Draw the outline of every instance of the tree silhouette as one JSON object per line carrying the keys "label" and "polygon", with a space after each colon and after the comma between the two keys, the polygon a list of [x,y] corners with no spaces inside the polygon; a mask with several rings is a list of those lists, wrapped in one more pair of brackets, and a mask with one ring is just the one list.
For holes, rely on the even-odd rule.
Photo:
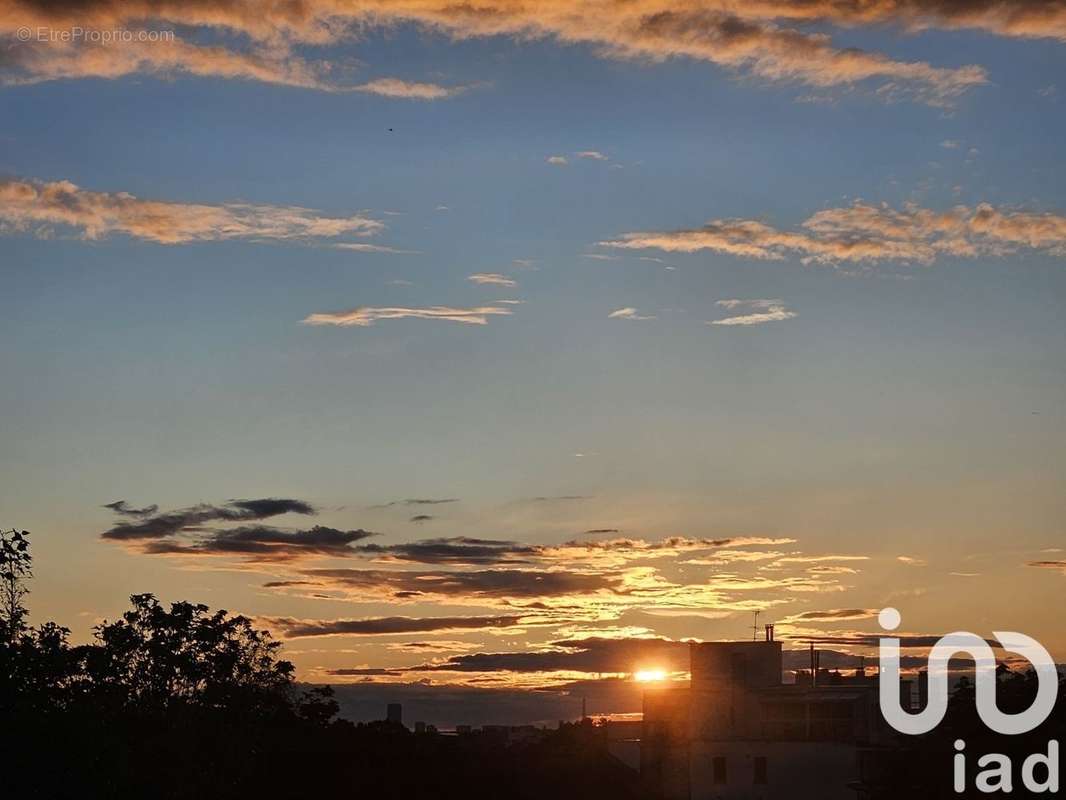
{"label": "tree silhouette", "polygon": [[7,531],[0,530],[0,611],[0,640],[11,645],[25,629],[26,608],[21,604],[28,591],[26,582],[32,575],[32,559],[29,549],[28,532],[14,529]]}
{"label": "tree silhouette", "polygon": [[329,687],[297,686],[292,664],[279,658],[280,644],[245,617],[185,601],[164,605],[151,594],[133,594],[130,608],[117,620],[97,625],[91,643],[71,645],[68,629],[52,622],[29,627],[24,602],[32,562],[25,532],[3,532],[0,573],[3,577],[0,646],[0,797],[84,800],[150,798],[154,800],[279,799],[349,795],[377,798],[455,800],[558,798],[629,800],[636,797],[632,775],[606,755],[591,726],[566,726],[550,740],[514,749],[492,737],[416,734],[397,724],[356,724],[336,720],[338,706]]}
{"label": "tree silhouette", "polygon": [[122,699],[122,703],[141,714],[162,714],[175,705],[250,715],[275,713],[288,705],[294,669],[292,663],[276,658],[280,643],[271,640],[268,632],[255,629],[247,617],[229,615],[224,609],[213,613],[204,605],[178,601],[166,609],[151,593],[131,596],[132,607],[119,621],[98,625],[95,630],[97,645],[84,649],[85,668],[91,682],[105,694]]}
{"label": "tree silhouette", "polygon": [[31,576],[32,559],[29,548],[28,531],[0,530],[0,711],[7,712],[13,708],[23,694],[30,674],[21,656],[25,647],[27,611],[22,602],[28,591],[26,582]]}

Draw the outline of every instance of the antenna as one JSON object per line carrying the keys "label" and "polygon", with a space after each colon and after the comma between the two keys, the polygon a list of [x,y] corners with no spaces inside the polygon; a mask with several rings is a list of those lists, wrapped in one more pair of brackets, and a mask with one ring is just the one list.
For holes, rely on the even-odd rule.
{"label": "antenna", "polygon": [[752,641],[757,641],[757,636],[759,628],[758,625],[758,619],[760,611],[756,610],[754,613],[754,620],[752,628],[753,632],[753,637]]}

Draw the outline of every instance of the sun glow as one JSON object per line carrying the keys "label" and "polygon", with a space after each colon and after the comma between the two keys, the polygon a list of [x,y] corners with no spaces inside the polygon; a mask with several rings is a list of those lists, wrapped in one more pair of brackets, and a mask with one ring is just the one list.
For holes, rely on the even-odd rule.
{"label": "sun glow", "polygon": [[639,682],[649,682],[662,681],[666,679],[667,675],[666,671],[662,669],[653,668],[651,669],[645,669],[634,672],[634,679]]}

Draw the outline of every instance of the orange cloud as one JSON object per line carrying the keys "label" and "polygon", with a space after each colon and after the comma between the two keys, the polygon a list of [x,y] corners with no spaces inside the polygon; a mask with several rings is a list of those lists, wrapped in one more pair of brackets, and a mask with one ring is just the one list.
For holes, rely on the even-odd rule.
{"label": "orange cloud", "polygon": [[999,0],[804,0],[800,2],[787,2],[780,0],[747,0],[745,13],[766,18],[781,18],[799,21],[825,22],[845,26],[885,23],[899,25],[910,30],[937,29],[975,29],[1002,36],[1066,39],[1066,7],[1056,0],[1012,0],[1006,3]]}
{"label": "orange cloud", "polygon": [[320,325],[369,327],[379,320],[411,318],[452,321],[466,324],[485,325],[489,315],[509,315],[513,313],[507,308],[492,306],[469,308],[455,308],[440,306],[426,308],[384,307],[386,308],[358,307],[346,311],[313,313],[304,319],[302,323],[310,325]]}
{"label": "orange cloud", "polygon": [[1032,561],[1026,562],[1026,566],[1059,571],[1066,575],[1066,560],[1043,560],[1041,561]]}
{"label": "orange cloud", "polygon": [[135,41],[115,43],[75,42],[54,41],[17,43],[7,52],[7,66],[0,82],[9,85],[23,85],[63,79],[97,78],[112,79],[135,73],[162,75],[184,74],[201,77],[207,76],[258,81],[296,87],[330,91],[335,89],[326,79],[324,67],[309,62],[289,52],[288,48],[259,48],[240,52],[220,46],[200,46],[176,38],[151,41]]}
{"label": "orange cloud", "polygon": [[896,261],[931,264],[944,255],[964,258],[1000,256],[1028,249],[1056,256],[1066,256],[1066,215],[999,209],[985,202],[973,208],[958,206],[940,212],[909,204],[898,210],[885,205],[875,206],[860,201],[850,206],[819,211],[802,223],[801,230],[785,231],[756,220],[734,219],[712,220],[700,228],[655,232],[631,232],[613,240],[598,243],[602,246],[626,249],[651,249],[687,253],[708,250],[749,258],[779,260],[795,254],[805,263],[871,262]]}
{"label": "orange cloud", "polygon": [[[643,0],[606,7],[593,0],[547,0],[535,4],[501,0],[459,5],[443,0],[321,0],[263,5],[252,0],[188,0],[163,4],[142,0],[99,0],[57,7],[21,0],[0,0],[0,33],[13,34],[19,27],[152,28],[182,25],[245,38],[250,43],[242,52],[195,46],[177,40],[159,48],[154,41],[131,49],[126,42],[94,46],[53,47],[53,42],[33,42],[15,49],[9,59],[10,80],[29,81],[88,75],[109,77],[136,72],[184,72],[256,79],[322,89],[336,89],[327,63],[309,64],[291,52],[295,45],[324,45],[352,39],[367,29],[409,24],[457,38],[500,36],[553,38],[563,43],[591,45],[604,57],[662,60],[679,56],[704,61],[773,81],[792,81],[818,87],[850,85],[871,79],[884,81],[894,95],[904,90],[927,102],[943,106],[968,89],[986,82],[985,71],[978,66],[938,67],[922,61],[899,61],[882,54],[835,46],[828,35],[785,27],[794,22],[816,21],[839,25],[897,22],[905,26],[977,27],[1008,35],[1050,35],[1063,24],[1053,5],[1024,14],[988,13],[958,14],[945,2],[941,13],[920,14],[915,6],[894,14],[886,0],[871,10],[846,3],[812,2],[797,4],[760,0],[743,4],[721,0]],[[395,85],[387,96],[438,98],[441,88],[411,90]]]}
{"label": "orange cloud", "polygon": [[166,244],[237,239],[268,240],[313,240],[348,235],[369,236],[384,230],[384,223],[361,216],[327,217],[306,208],[233,203],[214,205],[145,200],[125,192],[96,192],[83,189],[68,181],[43,182],[23,179],[0,179],[0,232],[32,232],[46,236],[53,226],[73,229],[86,239],[94,240],[115,234]]}

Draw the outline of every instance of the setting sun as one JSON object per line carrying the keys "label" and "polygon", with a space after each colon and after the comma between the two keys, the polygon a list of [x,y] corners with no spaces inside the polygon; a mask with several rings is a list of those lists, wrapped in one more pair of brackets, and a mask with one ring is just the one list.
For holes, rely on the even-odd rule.
{"label": "setting sun", "polygon": [[666,679],[667,675],[666,671],[662,669],[645,669],[634,672],[634,679],[639,682],[649,682],[662,681]]}

